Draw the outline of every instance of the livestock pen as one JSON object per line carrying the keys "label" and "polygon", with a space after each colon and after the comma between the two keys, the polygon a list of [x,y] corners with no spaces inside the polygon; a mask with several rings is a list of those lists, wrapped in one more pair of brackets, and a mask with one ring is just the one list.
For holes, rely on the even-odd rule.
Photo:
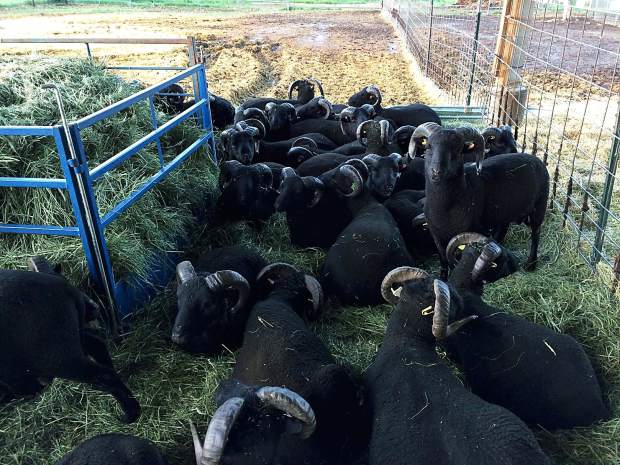
{"label": "livestock pen", "polygon": [[[376,13],[313,13],[257,16],[194,18],[186,12],[172,12],[153,26],[156,31],[165,23],[177,22],[182,36],[195,26],[211,36],[199,38],[197,46],[206,62],[210,88],[238,103],[250,94],[284,95],[290,79],[312,74],[323,81],[328,96],[338,103],[365,84],[376,83],[390,103],[421,101],[437,105],[452,105],[451,113],[468,116],[467,103],[477,106],[475,117],[497,122],[498,107],[507,109],[506,94],[516,92],[489,84],[496,81],[482,69],[484,46],[479,42],[472,89],[469,93],[477,7],[433,4],[433,29],[429,27],[431,13],[422,20],[413,15],[426,12],[419,4],[414,8],[384,2],[385,15],[401,17],[398,28],[411,29],[416,24],[426,32],[410,31],[406,37],[417,65],[440,90],[421,84],[422,76],[412,77],[397,38]],[[218,357],[195,357],[175,349],[169,341],[170,319],[175,309],[174,285],[170,285],[127,323],[128,333],[112,342],[114,362],[143,405],[143,415],[135,425],[120,425],[113,411],[113,401],[79,384],[58,380],[35,399],[0,406],[0,449],[7,452],[0,459],[3,464],[37,464],[53,462],[85,438],[101,432],[120,431],[150,438],[160,446],[172,464],[193,463],[193,453],[187,420],[192,419],[203,432],[213,411],[213,394],[219,382],[227,377],[235,360],[233,353]],[[618,426],[620,383],[620,348],[618,344],[618,301],[612,293],[614,251],[612,242],[619,239],[609,227],[600,248],[606,255],[593,263],[608,263],[598,274],[591,273],[592,251],[575,248],[580,233],[569,223],[562,229],[564,198],[555,194],[556,210],[549,213],[542,235],[540,268],[534,273],[520,272],[487,288],[487,299],[553,328],[573,335],[584,345],[604,383],[605,394],[613,408],[614,419],[594,427],[554,433],[543,431],[537,433],[544,447],[557,464],[616,464],[620,460]],[[260,232],[245,224],[212,227],[208,211],[200,226],[192,226],[190,243],[180,255],[192,259],[205,248],[239,243],[255,247],[270,261],[288,261],[317,274],[324,257],[323,251],[291,247],[285,218],[276,214]],[[380,345],[391,308],[385,306],[331,310],[313,327],[335,356],[360,374],[371,362]],[[93,24],[93,36],[108,24],[104,18],[70,18],[57,18],[59,30]],[[441,10],[466,17],[468,27],[446,26],[446,37],[453,36],[442,51],[442,22],[437,17]],[[512,228],[506,244],[523,258],[527,243],[526,228]],[[106,52],[109,62],[117,61],[121,67],[136,57],[135,49],[123,59],[123,51]],[[39,249],[22,250],[3,266],[19,266],[27,254]],[[428,44],[430,30],[431,49],[416,53],[413,38]],[[534,131],[518,130],[519,144],[532,140]],[[192,181],[175,200],[181,202],[197,185]],[[419,266],[437,272],[438,264],[433,259]],[[530,92],[529,121],[538,108]],[[596,227],[592,226],[585,238],[596,244]],[[156,56],[160,63],[171,61],[172,51]],[[498,10],[481,8],[480,15],[500,16]],[[508,121],[519,113],[505,111],[498,121]],[[558,155],[557,146],[548,146],[552,163]],[[120,233],[130,234],[133,225],[127,221]],[[214,185],[214,174],[210,172],[203,177]],[[233,31],[240,24],[248,29],[243,33]],[[448,66],[456,66],[463,74],[455,74]],[[445,76],[451,85],[444,84],[438,76]],[[471,34],[471,41],[462,40],[462,35]],[[147,193],[143,199],[148,202],[153,193]],[[198,173],[211,168],[198,166]]]}

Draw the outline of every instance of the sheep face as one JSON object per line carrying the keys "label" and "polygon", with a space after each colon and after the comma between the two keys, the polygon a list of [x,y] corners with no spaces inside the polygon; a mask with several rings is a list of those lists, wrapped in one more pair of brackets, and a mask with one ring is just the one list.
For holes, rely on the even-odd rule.
{"label": "sheep face", "polygon": [[177,294],[178,311],[174,324],[171,338],[173,342],[188,352],[212,355],[220,353],[225,342],[230,339],[231,328],[241,319],[250,288],[246,280],[239,274],[229,270],[225,270],[210,274],[197,274],[189,262],[182,262],[177,269],[177,277],[178,281]]}
{"label": "sheep face", "polygon": [[224,162],[220,172],[219,187],[222,194],[219,201],[225,215],[251,220],[260,219],[265,219],[273,213],[273,202],[275,198],[275,192],[272,187],[273,175],[269,167],[263,164],[259,164],[246,166],[235,160]]}
{"label": "sheep face", "polygon": [[278,104],[271,102],[265,106],[265,112],[270,129],[271,132],[280,132],[288,130],[293,122],[296,121],[297,117],[295,109],[293,105],[289,103],[284,103]]}
{"label": "sheep face", "polygon": [[376,105],[381,99],[379,89],[375,86],[367,86],[362,89],[348,98],[347,104],[352,107],[360,107],[366,104],[372,105]]}
{"label": "sheep face", "polygon": [[260,138],[259,130],[253,127],[239,123],[239,124],[222,132],[220,138],[221,149],[224,153],[224,157],[229,160],[235,160],[243,164],[250,165],[254,157],[258,150],[258,145]]}
{"label": "sheep face", "polygon": [[314,207],[320,200],[324,192],[325,187],[321,180],[315,177],[299,177],[292,168],[284,168],[282,171],[282,182],[280,186],[278,198],[275,203],[275,210],[279,212],[301,210]]}
{"label": "sheep face", "polygon": [[424,146],[425,170],[426,179],[434,183],[441,183],[452,179],[463,174],[463,149],[464,141],[463,136],[450,129],[439,129],[430,136],[425,142],[419,142]]}
{"label": "sheep face", "polygon": [[306,119],[328,119],[331,115],[333,111],[329,101],[321,97],[315,97],[307,103],[295,109],[297,118],[301,120]]}
{"label": "sheep face", "polygon": [[348,136],[351,140],[355,140],[357,137],[357,129],[362,123],[368,120],[371,120],[377,115],[372,105],[364,105],[358,108],[354,107],[346,107],[340,114],[340,121],[341,129],[344,135]]}
{"label": "sheep face", "polygon": [[[298,80],[292,83],[289,88],[289,94],[288,98],[292,99],[293,95],[293,91],[297,91],[297,100],[301,103],[307,103],[315,97],[315,83],[319,84],[319,81],[314,80],[302,79],[303,80]],[[324,94],[321,90],[321,96]]]}
{"label": "sheep face", "polygon": [[485,142],[485,148],[487,157],[500,154],[517,153],[518,151],[516,142],[510,126],[505,125],[498,128],[492,127],[487,128],[483,131],[483,135]]}
{"label": "sheep face", "polygon": [[385,199],[389,197],[393,191],[400,174],[404,167],[403,160],[400,155],[396,153],[386,157],[380,157],[373,154],[365,156],[363,160],[369,171],[368,187],[375,196],[380,199]]}
{"label": "sheep face", "polygon": [[159,91],[160,93],[169,94],[178,94],[176,95],[155,96],[155,101],[165,112],[170,114],[182,112],[183,110],[183,104],[185,100],[184,89],[178,84],[173,84]]}

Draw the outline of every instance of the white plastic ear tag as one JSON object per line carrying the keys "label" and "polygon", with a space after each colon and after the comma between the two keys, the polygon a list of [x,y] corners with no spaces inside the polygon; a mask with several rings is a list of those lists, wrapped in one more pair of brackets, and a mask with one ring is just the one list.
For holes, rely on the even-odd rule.
{"label": "white plastic ear tag", "polygon": [[391,290],[392,294],[397,297],[400,298],[401,293],[402,289],[402,287],[399,287],[399,288]]}

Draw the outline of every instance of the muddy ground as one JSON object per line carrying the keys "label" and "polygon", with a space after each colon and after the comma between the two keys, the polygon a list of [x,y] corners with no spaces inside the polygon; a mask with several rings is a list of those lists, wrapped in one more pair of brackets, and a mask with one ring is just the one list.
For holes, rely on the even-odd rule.
{"label": "muddy ground", "polygon": [[[184,37],[191,35],[197,36],[208,67],[208,77],[211,90],[237,102],[250,95],[270,95],[285,96],[290,81],[307,76],[314,76],[322,81],[328,98],[334,102],[344,102],[349,95],[370,83],[377,84],[384,93],[386,103],[428,101],[428,97],[410,77],[409,66],[402,54],[400,44],[391,26],[386,23],[378,12],[349,12],[248,14],[212,13],[197,11],[133,11],[116,14],[76,14],[51,17],[35,16],[0,19],[0,37],[31,37],[34,30],[42,37],[82,36],[103,37]],[[111,64],[183,64],[187,56],[182,48],[172,46],[134,45],[128,46],[93,46],[94,55]],[[1,46],[0,53],[30,53],[34,51],[58,54],[85,54],[85,46],[34,47],[30,46],[11,47]],[[146,82],[155,82],[163,77],[164,73],[131,73]]]}

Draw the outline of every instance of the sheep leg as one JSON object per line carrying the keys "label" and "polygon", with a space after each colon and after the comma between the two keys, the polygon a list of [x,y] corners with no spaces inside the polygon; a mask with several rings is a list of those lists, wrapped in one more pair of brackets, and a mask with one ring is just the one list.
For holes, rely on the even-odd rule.
{"label": "sheep leg", "polygon": [[498,242],[503,242],[507,233],[509,228],[509,224],[504,225],[500,226],[494,230],[492,235],[494,239]]}
{"label": "sheep leg", "polygon": [[58,371],[57,375],[62,378],[77,382],[91,384],[95,389],[110,393],[119,403],[124,412],[124,416],[121,420],[127,423],[132,423],[140,416],[140,405],[131,392],[125,385],[114,370],[108,367],[99,364],[85,357],[82,357],[65,363]]}
{"label": "sheep leg", "polygon": [[536,269],[538,259],[537,255],[539,243],[540,235],[540,225],[532,225],[530,254],[524,268],[527,271],[532,271]]}
{"label": "sheep leg", "polygon": [[97,335],[93,330],[85,328],[82,335],[82,343],[84,352],[100,364],[113,369],[113,363],[104,340]]}

